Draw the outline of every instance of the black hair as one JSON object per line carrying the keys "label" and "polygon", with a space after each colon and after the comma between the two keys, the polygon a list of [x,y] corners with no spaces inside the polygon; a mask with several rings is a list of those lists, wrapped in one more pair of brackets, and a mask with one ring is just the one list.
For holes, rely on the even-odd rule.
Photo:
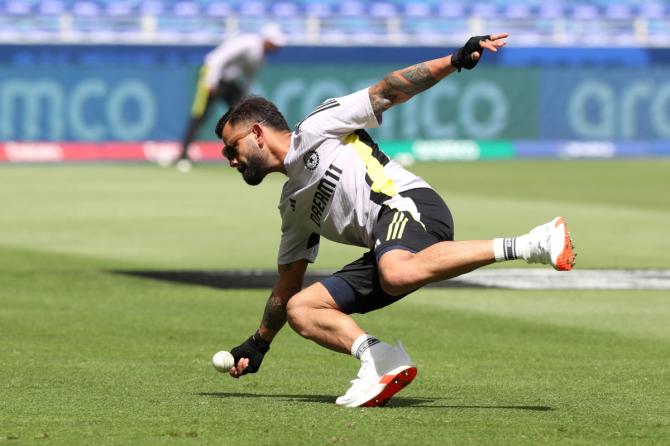
{"label": "black hair", "polygon": [[259,122],[263,121],[263,124],[274,129],[282,131],[291,131],[284,117],[274,104],[270,101],[260,96],[247,96],[236,105],[226,112],[219,120],[216,125],[215,132],[218,137],[222,138],[223,129],[228,120],[232,124],[245,121],[255,122]]}

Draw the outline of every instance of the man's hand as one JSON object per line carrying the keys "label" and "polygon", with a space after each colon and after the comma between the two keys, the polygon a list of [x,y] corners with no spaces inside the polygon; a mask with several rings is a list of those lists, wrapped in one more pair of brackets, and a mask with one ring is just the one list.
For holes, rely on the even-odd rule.
{"label": "man's hand", "polygon": [[452,57],[451,62],[453,67],[457,68],[459,72],[464,68],[469,70],[475,67],[483,54],[483,48],[497,53],[497,49],[507,45],[505,40],[508,36],[507,32],[502,34],[478,36],[470,38],[464,46],[458,50]]}
{"label": "man's hand", "polygon": [[395,105],[405,102],[417,94],[428,89],[453,72],[462,68],[471,69],[476,65],[484,49],[496,52],[500,48],[506,45],[507,32],[502,34],[471,37],[463,48],[459,49],[455,54],[423,62],[388,74],[378,83],[370,87],[368,91],[372,108],[380,123],[382,113]]}
{"label": "man's hand", "polygon": [[287,264],[278,265],[279,277],[267,301],[259,329],[256,333],[239,346],[231,350],[236,365],[229,370],[231,377],[238,378],[247,373],[256,373],[259,369],[265,354],[270,349],[270,343],[285,324],[287,320],[286,304],[290,298],[301,290],[305,272],[309,261],[303,259]]}
{"label": "man's hand", "polygon": [[265,355],[270,347],[270,343],[261,338],[257,331],[253,336],[249,337],[245,342],[231,350],[235,362],[235,366],[229,372],[232,377],[237,378],[248,373],[256,373],[259,369]]}

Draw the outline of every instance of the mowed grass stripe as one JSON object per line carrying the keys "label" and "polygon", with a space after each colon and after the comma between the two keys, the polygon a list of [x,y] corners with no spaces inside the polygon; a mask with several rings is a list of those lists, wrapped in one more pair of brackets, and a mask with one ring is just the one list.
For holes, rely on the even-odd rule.
{"label": "mowed grass stripe", "polygon": [[[642,208],[604,204],[571,203],[563,200],[501,199],[497,197],[469,194],[444,193],[454,214],[456,239],[492,238],[504,235],[522,235],[534,225],[545,222],[558,215],[564,216],[575,242],[578,267],[595,268],[628,268],[632,265],[652,268],[657,267],[670,268],[670,256],[661,256],[661,252],[670,252],[670,238],[661,235],[666,228],[670,227],[670,211],[660,210],[654,211]],[[489,217],[483,215],[473,221],[472,217],[485,209]],[[494,224],[490,216],[496,216]]]}
{"label": "mowed grass stripe", "polygon": [[527,290],[505,291],[500,290],[454,291],[423,290],[407,299],[407,305],[424,306],[434,309],[465,311],[494,315],[501,318],[508,318],[518,321],[528,321],[566,327],[600,330],[622,335],[647,338],[670,342],[670,300],[667,291],[642,290],[638,291],[622,290],[611,290],[606,292],[586,290]]}
{"label": "mowed grass stripe", "polygon": [[575,203],[595,204],[600,203],[621,206],[643,207],[653,210],[661,209],[670,210],[670,197],[659,194],[649,193],[667,184],[667,173],[670,168],[670,159],[664,158],[635,160],[622,158],[613,160],[571,160],[567,161],[547,160],[514,160],[500,162],[456,163],[424,163],[409,167],[428,179],[434,187],[446,191],[491,195],[514,200],[519,197],[543,200],[565,200]]}
{"label": "mowed grass stripe", "polygon": [[[102,258],[137,261],[163,267],[176,263],[195,268],[272,267],[278,242],[280,222],[276,206],[284,176],[270,176],[260,187],[250,188],[242,183],[237,172],[221,165],[199,166],[187,176],[173,170],[144,165],[122,166],[15,167],[3,170],[2,174],[9,187],[0,189],[3,212],[0,216],[0,244],[66,253],[79,253]],[[625,162],[614,161],[540,162],[419,164],[410,168],[430,181],[442,194],[454,213],[457,239],[483,238],[524,233],[534,225],[561,213],[567,218],[577,243],[579,267],[670,267],[670,257],[664,254],[670,247],[670,239],[664,234],[670,223],[670,198],[656,191],[666,180],[668,160]],[[361,250],[323,241],[316,268],[337,268],[360,255]],[[608,175],[618,178],[627,188],[609,189],[612,181]],[[568,184],[558,187],[549,181],[553,177],[563,177]],[[234,256],[221,254],[234,251]]]}

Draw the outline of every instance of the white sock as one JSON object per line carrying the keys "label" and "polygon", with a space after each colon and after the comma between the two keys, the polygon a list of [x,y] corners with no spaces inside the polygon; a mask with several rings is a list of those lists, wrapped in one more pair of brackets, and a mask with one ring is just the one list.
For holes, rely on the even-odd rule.
{"label": "white sock", "polygon": [[529,252],[528,248],[527,235],[510,238],[497,238],[493,240],[493,249],[496,262],[519,259],[520,258],[527,259]]}
{"label": "white sock", "polygon": [[365,333],[359,336],[354,342],[351,348],[351,354],[362,361],[366,361],[371,359],[371,348],[374,346],[380,346],[387,345],[378,339]]}

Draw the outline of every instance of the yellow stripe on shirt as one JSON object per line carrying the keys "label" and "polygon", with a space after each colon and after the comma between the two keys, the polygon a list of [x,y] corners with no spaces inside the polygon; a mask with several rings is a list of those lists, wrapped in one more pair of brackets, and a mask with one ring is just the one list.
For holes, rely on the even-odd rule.
{"label": "yellow stripe on shirt", "polygon": [[359,136],[353,133],[345,138],[344,143],[352,146],[363,162],[366,168],[366,172],[372,181],[371,187],[374,192],[381,193],[390,197],[395,196],[398,192],[393,180],[388,177],[381,164],[372,154],[372,148],[360,140]]}

